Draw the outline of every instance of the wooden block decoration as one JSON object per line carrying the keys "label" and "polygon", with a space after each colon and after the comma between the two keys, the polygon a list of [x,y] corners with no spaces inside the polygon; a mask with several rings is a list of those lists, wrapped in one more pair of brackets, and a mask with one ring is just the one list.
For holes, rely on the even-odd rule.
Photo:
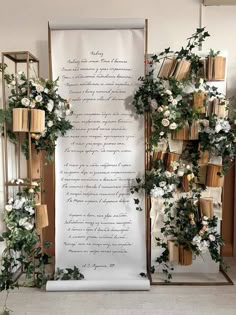
{"label": "wooden block decoration", "polygon": [[187,140],[198,140],[199,136],[199,122],[196,120],[194,120],[190,126],[189,133],[189,139]]}
{"label": "wooden block decoration", "polygon": [[225,78],[225,72],[226,62],[226,58],[222,56],[216,56],[215,58],[214,56],[213,71],[213,80],[224,80]]}
{"label": "wooden block decoration", "polygon": [[30,132],[39,133],[43,132],[45,128],[45,111],[37,109],[31,109],[30,114],[31,114],[30,119]]}
{"label": "wooden block decoration", "polygon": [[199,132],[199,124],[197,120],[194,120],[192,124],[190,126],[188,122],[185,122],[185,123],[184,127],[176,131],[172,134],[172,139],[175,140],[198,140]]}
{"label": "wooden block decoration", "polygon": [[214,57],[208,56],[207,61],[207,67],[206,72],[207,76],[206,79],[208,80],[212,80],[213,78],[213,71]]}
{"label": "wooden block decoration", "polygon": [[212,219],[213,217],[213,198],[208,198],[204,197],[206,198],[200,198],[200,206],[201,216],[207,216],[207,217]]}
{"label": "wooden block decoration", "polygon": [[29,116],[29,111],[28,109],[20,108],[14,108],[13,111],[13,132],[25,132],[29,131],[29,119],[28,114]]}
{"label": "wooden block decoration", "polygon": [[189,192],[190,191],[189,182],[189,181],[186,174],[182,177],[182,182],[181,180],[183,192]]}
{"label": "wooden block decoration", "polygon": [[188,250],[183,247],[185,246],[179,245],[179,262],[180,264],[185,266],[193,264],[192,263],[192,253],[191,249]]}
{"label": "wooden block decoration", "polygon": [[172,139],[175,140],[188,140],[189,138],[189,126],[188,122],[186,122],[183,128],[180,129],[176,131],[172,134]]}
{"label": "wooden block decoration", "polygon": [[176,241],[172,240],[168,240],[167,245],[168,245],[169,255],[169,262],[173,262],[178,263],[179,261],[179,245],[174,242]]}
{"label": "wooden block decoration", "polygon": [[209,164],[207,168],[207,175],[206,186],[213,187],[222,187],[224,182],[224,177],[219,176],[219,175],[217,174],[222,172],[222,165]]}
{"label": "wooden block decoration", "polygon": [[165,58],[160,69],[159,74],[158,72],[158,77],[163,78],[169,78],[173,72],[176,65],[177,61],[175,57],[171,57],[173,58]]}
{"label": "wooden block decoration", "polygon": [[35,209],[36,227],[37,229],[41,229],[49,225],[48,218],[47,205],[43,204],[41,205],[36,205]]}
{"label": "wooden block decoration", "polygon": [[173,171],[173,169],[171,165],[171,163],[179,160],[180,154],[175,153],[171,152],[168,152],[166,165],[166,169],[169,171]]}
{"label": "wooden block decoration", "polygon": [[203,164],[207,164],[209,161],[210,156],[209,151],[199,151],[200,155],[200,157],[198,161],[199,166],[200,165]]}
{"label": "wooden block decoration", "polygon": [[166,158],[167,154],[166,152],[158,151],[154,150],[153,153],[153,161],[156,161],[161,160],[165,163]]}
{"label": "wooden block decoration", "polygon": [[225,105],[223,103],[221,106],[220,101],[219,99],[214,99],[212,103],[212,110],[213,114],[217,115],[220,118],[224,118],[228,117],[228,110],[227,110]]}
{"label": "wooden block decoration", "polygon": [[206,112],[205,103],[206,96],[204,92],[196,92],[194,93],[193,94],[193,110],[198,113],[204,113]]}
{"label": "wooden block decoration", "polygon": [[198,178],[197,183],[201,184],[206,185],[207,171],[208,165],[206,164],[199,164],[199,180]]}
{"label": "wooden block decoration", "polygon": [[179,61],[178,62],[174,71],[173,76],[176,80],[181,80],[185,79],[188,75],[190,70],[191,64],[191,62],[187,60],[184,59]]}

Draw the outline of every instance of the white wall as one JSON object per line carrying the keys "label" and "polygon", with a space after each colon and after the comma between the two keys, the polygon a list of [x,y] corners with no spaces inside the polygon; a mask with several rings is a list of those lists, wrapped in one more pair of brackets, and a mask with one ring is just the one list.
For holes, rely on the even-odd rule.
{"label": "white wall", "polygon": [[[176,49],[185,43],[185,39],[195,31],[196,27],[199,27],[200,15],[200,4],[201,0],[42,0],[38,1],[30,0],[1,0],[0,23],[0,52],[7,51],[13,51],[28,50],[40,59],[42,76],[48,77],[48,58],[47,33],[48,21],[53,20],[59,21],[62,20],[75,20],[81,18],[91,18],[95,17],[104,18],[108,17],[112,18],[119,17],[148,18],[149,22],[149,52],[155,52],[170,46]],[[233,7],[229,6],[221,7],[203,7],[203,25],[206,26],[211,35],[203,49],[210,47],[219,50],[227,50],[229,54],[228,68],[228,86],[229,96],[236,94],[236,42],[235,38],[236,30],[236,6]],[[2,181],[0,175],[0,195],[2,192]]]}

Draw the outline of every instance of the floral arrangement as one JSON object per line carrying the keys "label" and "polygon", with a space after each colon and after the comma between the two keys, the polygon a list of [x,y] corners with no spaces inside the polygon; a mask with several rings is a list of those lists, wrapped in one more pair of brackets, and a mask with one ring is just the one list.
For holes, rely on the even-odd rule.
{"label": "floral arrangement", "polygon": [[[38,78],[27,79],[25,73],[20,72],[16,75],[5,75],[5,79],[11,89],[11,93],[8,99],[8,109],[6,114],[4,111],[1,112],[2,120],[4,120],[3,116],[7,119],[12,118],[12,110],[15,108],[19,108],[40,109],[45,111],[45,118],[46,126],[43,133],[32,133],[32,143],[34,144],[37,151],[45,150],[47,152],[46,157],[47,160],[51,161],[55,150],[56,142],[59,136],[64,136],[72,127],[71,123],[65,118],[71,114],[71,105],[69,101],[61,97],[58,93],[58,83],[59,79],[55,80],[56,81],[46,79]],[[28,139],[26,139],[22,145],[22,149],[26,157],[28,157]],[[14,139],[14,135],[8,130],[9,135]]]}
{"label": "floral arrangement", "polygon": [[200,134],[199,132],[201,150],[210,152],[212,156],[221,156],[223,161],[223,174],[225,173],[229,164],[233,159],[236,153],[236,147],[235,143],[236,139],[236,133],[234,129],[232,129],[231,124],[229,118],[219,118],[215,115],[211,115],[208,119],[204,119],[200,121]]}
{"label": "floral arrangement", "polygon": [[[35,228],[35,204],[34,200],[39,190],[38,182],[37,185],[28,188],[17,194],[16,198],[10,198],[5,206],[4,217],[3,219],[6,224],[7,231],[2,233],[0,240],[5,242],[5,247],[0,260],[0,291],[6,290],[8,295],[10,289],[18,288],[19,284],[14,275],[15,270],[20,267],[25,271],[25,285],[30,281],[32,286],[41,287],[49,280],[44,267],[49,263],[49,256],[43,252],[41,247],[39,246],[40,242],[39,236]],[[4,306],[4,311],[7,312],[6,302]],[[48,241],[43,246],[48,247],[49,246]],[[19,184],[22,182],[18,179]]]}
{"label": "floral arrangement", "polygon": [[[200,28],[188,39],[187,46],[176,52],[166,49],[158,55],[151,56],[151,72],[144,78],[140,78],[141,84],[134,96],[133,104],[138,114],[150,116],[151,132],[148,142],[150,152],[162,148],[163,138],[167,146],[167,152],[170,151],[170,139],[177,131],[185,128],[187,122],[191,126],[195,120],[198,126],[197,135],[192,142],[190,137],[184,138],[184,145],[177,161],[171,163],[171,173],[164,158],[158,160],[152,159],[150,170],[146,171],[144,179],[137,178],[135,186],[131,188],[131,193],[139,193],[142,189],[149,197],[161,199],[164,206],[164,220],[161,224],[160,232],[162,237],[156,237],[156,245],[163,249],[156,261],[162,268],[163,272],[167,275],[167,280],[171,279],[172,264],[169,260],[169,253],[168,241],[172,240],[176,246],[201,257],[208,251],[213,261],[221,263],[222,268],[226,268],[218,248],[223,245],[223,241],[217,230],[218,218],[214,216],[209,218],[201,214],[199,201],[202,191],[207,187],[200,180],[200,169],[199,161],[203,152],[208,151],[210,157],[221,156],[223,160],[222,172],[224,175],[230,162],[236,155],[236,132],[233,126],[233,121],[225,114],[230,104],[224,95],[220,93],[216,87],[208,85],[203,76],[203,64],[200,57],[192,51],[199,46],[209,35],[204,28]],[[154,77],[154,67],[156,63],[164,62],[168,58],[174,58],[178,61],[185,60],[190,61],[190,68],[183,78],[177,80],[175,76],[159,77]],[[222,111],[224,115],[217,113],[214,107],[216,103]],[[139,205],[140,202],[138,198],[134,200],[137,210],[142,210]],[[188,185],[188,190],[184,190],[184,184]],[[206,166],[208,162],[204,162]]]}

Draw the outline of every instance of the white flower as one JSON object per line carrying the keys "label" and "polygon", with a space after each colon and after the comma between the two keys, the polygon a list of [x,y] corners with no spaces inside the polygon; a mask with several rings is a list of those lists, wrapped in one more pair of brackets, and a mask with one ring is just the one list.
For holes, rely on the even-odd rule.
{"label": "white flower", "polygon": [[202,78],[200,78],[199,83],[201,85],[205,84],[204,83],[204,79]]}
{"label": "white flower", "polygon": [[12,211],[13,208],[12,205],[6,205],[5,208],[6,211],[8,212]]}
{"label": "white flower", "polygon": [[17,199],[14,201],[13,208],[19,210],[17,209],[21,209],[26,200],[24,197],[19,198],[21,199]]}
{"label": "white flower", "polygon": [[35,108],[35,101],[32,101],[30,104],[31,109],[32,108]]}
{"label": "white flower", "polygon": [[160,133],[160,136],[163,136],[164,134],[164,132],[162,130]]}
{"label": "white flower", "polygon": [[154,110],[156,110],[158,106],[158,104],[156,100],[157,99],[152,99],[150,103],[150,107]]}
{"label": "white flower", "polygon": [[206,221],[208,220],[208,217],[207,216],[203,216],[203,218],[202,219]]}
{"label": "white flower", "polygon": [[169,127],[171,130],[175,130],[177,128],[177,124],[175,123],[171,123]]}
{"label": "white flower", "polygon": [[214,235],[212,234],[210,234],[209,237],[210,241],[214,242],[216,239]]}
{"label": "white flower", "polygon": [[163,107],[159,106],[161,107],[158,107],[158,112],[162,112],[163,111]]}
{"label": "white flower", "polygon": [[21,179],[17,179],[16,182],[17,186],[19,184],[23,184],[25,182]]}
{"label": "white flower", "polygon": [[15,183],[15,179],[13,179],[10,181],[13,185]]}
{"label": "white flower", "polygon": [[170,111],[168,110],[164,112],[164,117],[169,117],[170,113]]}
{"label": "white flower", "polygon": [[27,108],[30,104],[30,100],[28,98],[24,97],[21,101],[22,105],[26,106]]}
{"label": "white flower", "polygon": [[174,99],[173,96],[170,96],[168,99],[168,101],[172,103]]}
{"label": "white flower", "polygon": [[30,215],[33,215],[35,213],[34,209],[30,206],[26,206],[25,209],[28,213],[29,212]]}
{"label": "white flower", "polygon": [[186,169],[190,170],[192,168],[190,167],[192,166],[188,165],[187,164]]}
{"label": "white flower", "polygon": [[164,171],[166,172],[164,173],[167,178],[170,178],[172,175],[172,173],[168,171]]}
{"label": "white flower", "polygon": [[208,225],[208,221],[204,221],[203,219],[202,224],[204,225]]}
{"label": "white flower", "polygon": [[165,93],[168,95],[172,95],[172,92],[170,90],[166,90]]}
{"label": "white flower", "polygon": [[5,269],[4,265],[3,267],[2,265],[0,268],[0,271],[4,271]]}
{"label": "white flower", "polygon": [[36,182],[32,182],[32,186],[38,186],[38,183]]}
{"label": "white flower", "polygon": [[67,109],[65,112],[66,116],[70,115],[71,113],[70,109]]}
{"label": "white flower", "polygon": [[48,94],[49,90],[50,89],[46,88],[44,89],[44,93]]}
{"label": "white flower", "polygon": [[32,188],[30,188],[28,192],[30,193],[34,193],[34,189]]}
{"label": "white flower", "polygon": [[34,225],[28,222],[27,222],[23,225],[26,230],[30,230],[33,229],[34,226],[32,226]]}
{"label": "white flower", "polygon": [[44,91],[44,87],[42,85],[38,84],[37,86],[36,84],[36,91],[39,92],[39,93]]}
{"label": "white flower", "polygon": [[47,125],[49,128],[53,126],[53,121],[51,120],[50,119],[47,123]]}
{"label": "white flower", "polygon": [[59,109],[63,107],[64,105],[64,103],[63,102],[59,102],[58,107]]}
{"label": "white flower", "polygon": [[173,99],[172,103],[174,106],[177,105],[178,101],[175,99]]}
{"label": "white flower", "polygon": [[154,186],[154,187],[151,191],[151,193],[150,191],[151,196],[156,197],[162,197],[164,194],[164,190],[162,188]]}
{"label": "white flower", "polygon": [[26,218],[28,217],[24,217],[25,218],[21,218],[19,221],[19,225],[21,226],[24,226],[28,219]]}
{"label": "white flower", "polygon": [[202,239],[200,235],[196,235],[193,239],[192,242],[193,244],[197,244],[201,242],[201,238]]}
{"label": "white flower", "polygon": [[47,103],[47,108],[50,113],[53,109],[54,105],[54,104],[53,100],[49,100],[48,105]]}
{"label": "white flower", "polygon": [[22,87],[24,88],[21,88],[21,92],[24,93],[26,92],[26,88]]}
{"label": "white flower", "polygon": [[170,123],[169,120],[164,118],[163,120],[162,118],[162,125],[166,127],[169,126]]}
{"label": "white flower", "polygon": [[162,187],[166,186],[166,182],[165,181],[161,181],[159,184],[160,187]]}
{"label": "white flower", "polygon": [[11,85],[15,86],[16,85],[16,81],[14,79],[12,82],[11,80]]}
{"label": "white flower", "polygon": [[12,204],[13,202],[13,198],[9,198],[8,203],[8,204]]}
{"label": "white flower", "polygon": [[185,173],[183,169],[178,169],[177,175],[178,177],[182,177],[184,174]]}
{"label": "white flower", "polygon": [[37,102],[41,102],[43,99],[41,95],[37,95],[35,98],[35,99]]}
{"label": "white flower", "polygon": [[182,95],[178,95],[178,96],[174,99],[178,102],[182,100]]}
{"label": "white flower", "polygon": [[58,115],[58,118],[62,117],[62,111],[60,110],[55,110],[54,112],[57,117]]}

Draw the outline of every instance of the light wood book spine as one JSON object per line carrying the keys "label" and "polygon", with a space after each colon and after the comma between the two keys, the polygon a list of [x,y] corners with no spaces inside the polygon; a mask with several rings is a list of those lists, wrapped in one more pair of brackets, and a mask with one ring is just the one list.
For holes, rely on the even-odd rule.
{"label": "light wood book spine", "polygon": [[29,111],[28,109],[20,108],[14,108],[13,111],[13,132],[25,132],[29,131],[29,119],[28,114],[29,116]]}
{"label": "light wood book spine", "polygon": [[166,165],[166,169],[169,171],[173,171],[173,169],[171,165],[171,163],[179,160],[180,154],[175,153],[171,152],[168,152],[167,160]]}
{"label": "light wood book spine", "polygon": [[224,182],[224,177],[219,176],[219,175],[217,174],[222,172],[222,165],[208,164],[207,171],[207,175],[206,186],[213,187],[222,187]]}
{"label": "light wood book spine", "polygon": [[205,100],[206,96],[204,92],[196,92],[194,93],[193,94],[193,108],[195,112],[200,113],[205,113],[206,111],[205,104]]}
{"label": "light wood book spine", "polygon": [[179,261],[179,248],[178,244],[176,244],[174,240],[168,240],[167,245],[168,243],[169,257],[169,262],[170,262],[174,263],[172,262],[178,263]]}
{"label": "light wood book spine", "polygon": [[192,252],[191,250],[187,250],[181,245],[179,245],[179,263],[182,265],[187,266],[192,264]]}
{"label": "light wood book spine", "polygon": [[37,109],[33,109],[29,112],[31,112],[30,129],[30,132],[39,133],[43,132],[45,128],[45,111]]}
{"label": "light wood book spine", "polygon": [[35,210],[36,223],[36,227],[37,229],[41,229],[48,226],[49,225],[48,216],[47,205],[43,204],[41,205],[36,205]]}
{"label": "light wood book spine", "polygon": [[207,198],[200,198],[200,208],[201,216],[207,216],[207,217],[212,219],[213,217],[213,198],[209,198],[211,197]]}

